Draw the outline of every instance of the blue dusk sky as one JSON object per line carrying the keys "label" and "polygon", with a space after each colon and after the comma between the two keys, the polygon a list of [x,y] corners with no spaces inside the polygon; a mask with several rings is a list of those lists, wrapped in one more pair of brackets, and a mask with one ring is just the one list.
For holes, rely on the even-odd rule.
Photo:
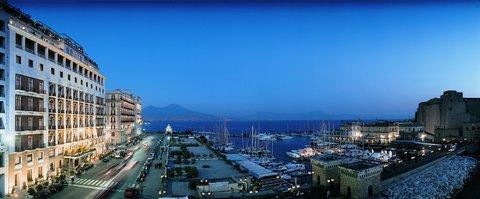
{"label": "blue dusk sky", "polygon": [[464,92],[466,97],[480,97],[480,3],[406,4],[357,4],[353,3],[331,4],[190,4],[163,4],[151,3],[133,4],[128,1],[118,4],[105,3],[77,4],[54,1],[47,3],[24,1],[9,1],[14,5],[61,33],[65,33],[84,46],[86,51],[100,66],[102,73],[107,77],[106,87],[109,91],[116,88],[127,89],[142,97],[144,106],[153,105],[161,107],[173,103],[179,104],[191,109],[212,114],[238,115],[259,112],[293,113],[311,111],[359,115],[367,117],[412,117],[419,102],[441,95],[444,90],[452,89]]}

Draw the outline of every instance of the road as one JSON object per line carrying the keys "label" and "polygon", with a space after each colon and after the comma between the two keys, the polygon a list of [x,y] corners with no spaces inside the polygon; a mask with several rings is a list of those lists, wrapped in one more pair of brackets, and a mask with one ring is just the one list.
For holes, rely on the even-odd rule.
{"label": "road", "polygon": [[[103,198],[123,198],[123,193],[126,187],[138,186],[136,179],[142,168],[143,164],[146,160],[147,156],[147,151],[143,147],[144,143],[149,146],[153,144],[155,139],[158,139],[158,136],[146,136],[141,143],[128,148],[136,152],[128,159],[113,159],[106,163],[100,162],[91,169],[83,173],[81,177],[75,179],[74,183],[65,188],[64,190],[52,196],[51,198],[96,198],[103,192]],[[105,191],[110,190],[110,193]]]}

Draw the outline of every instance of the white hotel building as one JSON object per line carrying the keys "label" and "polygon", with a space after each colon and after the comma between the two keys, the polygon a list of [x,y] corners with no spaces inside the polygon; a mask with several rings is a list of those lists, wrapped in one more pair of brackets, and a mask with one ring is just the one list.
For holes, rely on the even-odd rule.
{"label": "white hotel building", "polygon": [[105,100],[104,82],[105,78],[100,72],[97,64],[86,55],[82,47],[67,36],[58,34],[42,23],[31,19],[28,15],[9,5],[4,1],[0,1],[1,12],[0,17],[0,146],[0,195],[11,193],[15,189],[20,189],[41,180],[60,173],[62,169],[69,169],[81,166],[82,162],[104,152]]}

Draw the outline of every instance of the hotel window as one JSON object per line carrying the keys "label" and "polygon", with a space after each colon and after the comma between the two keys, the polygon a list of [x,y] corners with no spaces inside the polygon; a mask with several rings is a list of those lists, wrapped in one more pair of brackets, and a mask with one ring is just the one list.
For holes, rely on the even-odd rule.
{"label": "hotel window", "polygon": [[21,156],[17,156],[16,158],[15,156],[15,165],[17,165],[21,164]]}
{"label": "hotel window", "polygon": [[38,168],[38,177],[41,178],[43,177],[43,168],[44,167],[40,166]]}
{"label": "hotel window", "polygon": [[77,78],[75,76],[74,81],[76,84],[77,82]]}
{"label": "hotel window", "polygon": [[0,64],[5,64],[5,54],[4,53],[0,53]]}
{"label": "hotel window", "polygon": [[65,59],[65,66],[70,69],[71,67],[71,61],[69,59]]}
{"label": "hotel window", "polygon": [[40,71],[44,71],[44,65],[43,64],[39,64],[39,69]]}
{"label": "hotel window", "polygon": [[54,75],[55,75],[55,69],[53,68],[51,68],[51,74]]}
{"label": "hotel window", "polygon": [[20,96],[16,96],[15,102],[16,110],[21,110],[21,97]]}
{"label": "hotel window", "polygon": [[0,69],[0,80],[5,80],[5,70],[4,69]]}
{"label": "hotel window", "polygon": [[64,72],[60,71],[60,77],[63,78],[63,73]]}
{"label": "hotel window", "polygon": [[55,52],[49,49],[48,52],[48,58],[51,62],[55,62]]}
{"label": "hotel window", "polygon": [[0,46],[1,48],[5,48],[5,37],[1,36],[0,37]]}
{"label": "hotel window", "polygon": [[80,80],[80,84],[83,85],[83,80]]}
{"label": "hotel window", "polygon": [[28,82],[27,87],[28,91],[32,91],[33,89],[33,79],[32,78],[28,78]]}
{"label": "hotel window", "polygon": [[54,157],[55,155],[55,151],[56,150],[52,149],[50,150],[49,151],[49,157]]}
{"label": "hotel window", "polygon": [[33,160],[33,154],[29,154],[28,156],[27,154],[27,162],[32,162]]}
{"label": "hotel window", "polygon": [[30,53],[35,54],[34,48],[35,44],[35,42],[27,38],[25,38],[25,50]]}
{"label": "hotel window", "polygon": [[58,54],[57,55],[57,64],[63,66],[64,65],[63,61],[64,63],[64,59],[63,56],[62,56]]}
{"label": "hotel window", "polygon": [[0,31],[5,32],[5,21],[1,20],[0,21]]}
{"label": "hotel window", "polygon": [[32,68],[33,68],[33,60],[28,60],[28,66]]}
{"label": "hotel window", "polygon": [[17,64],[21,64],[21,57],[17,55],[16,58],[16,62]]}
{"label": "hotel window", "polygon": [[15,41],[16,47],[22,49],[23,49],[23,44],[21,43],[23,43],[22,39],[23,41],[23,36],[19,34],[16,34]]}
{"label": "hotel window", "polygon": [[27,181],[29,182],[33,181],[32,174],[32,169],[29,169],[27,172]]}
{"label": "hotel window", "polygon": [[67,77],[68,80],[72,79],[71,78],[70,74],[68,74]]}
{"label": "hotel window", "polygon": [[27,98],[27,110],[33,110],[33,98]]}
{"label": "hotel window", "polygon": [[46,56],[46,48],[43,46],[39,44],[37,44],[37,53],[40,57],[45,58]]}
{"label": "hotel window", "polygon": [[55,171],[55,168],[54,163],[50,163],[50,171]]}

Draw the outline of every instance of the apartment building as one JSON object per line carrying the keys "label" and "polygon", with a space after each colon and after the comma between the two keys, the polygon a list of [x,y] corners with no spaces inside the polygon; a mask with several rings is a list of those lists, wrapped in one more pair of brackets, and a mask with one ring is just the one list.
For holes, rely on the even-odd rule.
{"label": "apartment building", "polygon": [[139,97],[132,94],[130,92],[117,89],[113,91],[106,93],[107,117],[106,128],[108,132],[108,145],[115,145],[122,144],[128,142],[131,138],[136,136],[136,133],[141,132],[141,126],[142,122],[141,113],[141,102]]}
{"label": "apartment building", "polygon": [[84,51],[83,47],[67,36],[59,34],[47,26],[8,4],[4,1],[0,1],[1,12],[0,17],[0,138],[1,142],[0,153],[0,194],[4,195],[10,193],[14,190],[25,188],[34,183],[59,174],[63,171],[80,167],[83,162],[104,152],[105,98],[104,84],[105,78],[101,73],[98,66]]}

